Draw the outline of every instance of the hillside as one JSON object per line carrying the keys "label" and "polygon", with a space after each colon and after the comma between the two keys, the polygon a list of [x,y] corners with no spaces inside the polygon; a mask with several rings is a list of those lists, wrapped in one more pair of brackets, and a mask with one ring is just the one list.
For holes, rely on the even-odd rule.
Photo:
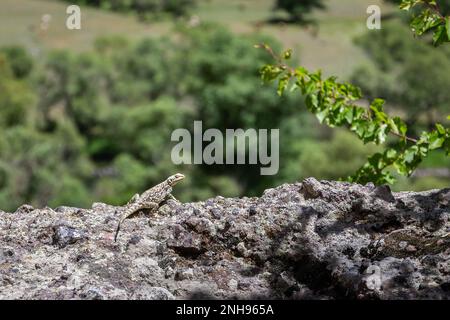
{"label": "hillside", "polygon": [[[349,0],[327,0],[327,11],[316,13],[319,29],[280,24],[271,24],[266,22],[273,16],[273,0],[200,0],[197,8],[193,14],[198,16],[200,20],[224,24],[237,33],[262,33],[274,36],[282,42],[284,46],[299,52],[302,64],[312,69],[321,68],[328,74],[349,75],[355,66],[367,58],[353,43],[353,38],[365,31],[366,9],[369,5],[378,4],[387,14],[393,9],[381,0],[372,1],[368,0],[353,1]],[[35,50],[48,50],[54,48],[66,48],[76,51],[89,49],[97,37],[111,35],[120,35],[135,39],[146,37],[157,37],[170,34],[174,22],[165,21],[141,23],[132,15],[124,15],[87,7],[82,7],[82,31],[70,31],[65,28],[66,4],[55,0],[2,0],[3,8],[0,12],[0,45],[20,44]],[[46,32],[38,31],[43,16],[47,14],[52,16]]]}

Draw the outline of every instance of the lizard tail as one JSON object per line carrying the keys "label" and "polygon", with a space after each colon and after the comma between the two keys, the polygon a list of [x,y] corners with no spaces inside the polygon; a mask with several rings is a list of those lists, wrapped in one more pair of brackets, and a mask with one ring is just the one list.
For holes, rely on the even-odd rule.
{"label": "lizard tail", "polygon": [[117,240],[118,234],[120,230],[121,221],[120,221],[117,227],[114,238],[114,242],[118,241]]}
{"label": "lizard tail", "polygon": [[115,233],[114,242],[118,241],[117,240],[121,225],[125,219],[129,217],[130,215],[134,213],[136,209],[135,207],[132,207],[130,208],[124,212],[119,222]]}

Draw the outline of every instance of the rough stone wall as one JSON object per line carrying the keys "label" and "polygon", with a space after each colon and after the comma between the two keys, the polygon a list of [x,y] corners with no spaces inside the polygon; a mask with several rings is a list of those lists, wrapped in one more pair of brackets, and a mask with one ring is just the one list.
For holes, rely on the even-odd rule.
{"label": "rough stone wall", "polygon": [[300,183],[288,184],[267,191],[259,198],[226,199],[220,196],[203,202],[180,204],[171,200],[155,215],[139,214],[125,221],[116,244],[113,237],[121,212],[119,207],[96,203],[89,210],[65,207],[37,209],[24,205],[13,213],[0,212],[0,299],[150,299],[211,298],[354,299],[450,299],[450,189],[415,193],[411,192],[391,193],[388,187],[321,181],[309,178]]}

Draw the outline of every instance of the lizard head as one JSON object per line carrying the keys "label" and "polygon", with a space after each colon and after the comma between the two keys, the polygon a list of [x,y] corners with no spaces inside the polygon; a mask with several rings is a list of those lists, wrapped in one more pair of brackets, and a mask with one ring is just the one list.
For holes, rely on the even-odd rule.
{"label": "lizard head", "polygon": [[180,173],[177,173],[171,176],[166,180],[169,185],[172,186],[176,185],[179,181],[183,180],[185,177],[184,175]]}

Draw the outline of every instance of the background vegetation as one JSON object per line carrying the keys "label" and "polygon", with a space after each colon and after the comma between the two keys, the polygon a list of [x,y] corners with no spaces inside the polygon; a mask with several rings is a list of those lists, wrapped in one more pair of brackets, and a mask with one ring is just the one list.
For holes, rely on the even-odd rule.
{"label": "background vegetation", "polygon": [[135,13],[142,21],[158,18],[165,15],[168,16],[177,17],[186,16],[195,4],[195,0],[65,0],[70,4],[94,6],[106,10],[110,10],[125,13]]}
{"label": "background vegetation", "polygon": [[[266,42],[276,49],[292,47],[297,53],[293,60],[312,69],[322,68],[325,74],[336,74],[361,86],[368,97],[380,97],[388,100],[388,113],[401,115],[417,134],[449,113],[450,53],[448,45],[435,50],[428,39],[415,39],[409,30],[405,17],[390,5],[379,1],[385,15],[382,31],[370,31],[365,28],[366,8],[374,1],[318,0],[325,8],[308,12],[307,18],[315,21],[315,26],[274,22],[280,17],[289,17],[290,10],[272,11],[278,5],[275,1],[198,0],[182,14],[174,13],[135,19],[132,6],[124,9],[116,2],[119,13],[111,13],[116,7],[94,3],[98,8],[82,6],[82,31],[70,31],[64,28],[66,2],[44,0],[5,0],[6,10],[0,12],[0,120],[0,209],[13,210],[25,202],[40,206],[72,205],[88,207],[95,201],[119,204],[178,170],[189,178],[176,189],[176,196],[184,201],[203,199],[219,194],[225,196],[258,195],[266,188],[312,176],[327,179],[336,179],[352,174],[377,147],[361,143],[348,132],[325,129],[302,107],[303,99],[297,95],[277,96],[274,89],[261,84],[259,68],[272,60],[263,51],[252,48],[255,43]],[[174,166],[170,159],[170,133],[177,128],[192,129],[194,120],[202,120],[205,128],[280,128],[280,174],[271,177],[259,175],[259,166]],[[450,179],[450,160],[440,153],[430,157],[415,178],[398,180],[395,189],[424,189],[448,186]],[[43,22],[41,16],[51,14],[51,19]]]}

